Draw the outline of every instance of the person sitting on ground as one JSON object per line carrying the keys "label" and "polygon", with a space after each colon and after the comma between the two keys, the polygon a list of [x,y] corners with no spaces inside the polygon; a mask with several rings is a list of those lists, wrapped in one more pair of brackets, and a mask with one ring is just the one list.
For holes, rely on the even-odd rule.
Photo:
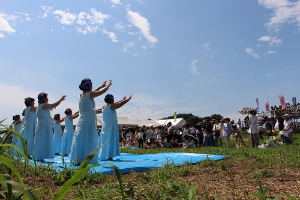
{"label": "person sitting on ground", "polygon": [[196,145],[194,139],[193,140],[191,135],[187,138],[189,139],[185,141],[182,147],[182,149],[191,148],[196,148]]}
{"label": "person sitting on ground", "polygon": [[179,145],[178,141],[175,137],[171,137],[173,138],[170,140],[170,146],[171,148],[175,148],[179,147]]}

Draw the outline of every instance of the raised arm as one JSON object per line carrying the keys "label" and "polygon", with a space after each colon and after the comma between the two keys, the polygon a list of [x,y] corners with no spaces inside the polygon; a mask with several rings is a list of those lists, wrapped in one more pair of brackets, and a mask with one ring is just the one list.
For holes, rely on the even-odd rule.
{"label": "raised arm", "polygon": [[98,109],[96,109],[96,114],[101,114],[102,112],[102,108]]}
{"label": "raised arm", "polygon": [[105,87],[107,82],[108,81],[105,81],[101,84],[103,85],[101,85],[94,90],[95,91],[99,91],[100,89]]}
{"label": "raised arm", "polygon": [[50,110],[57,107],[61,102],[65,100],[66,95],[63,95],[58,101],[52,104],[47,103],[43,104],[42,109],[46,110]]}
{"label": "raised arm", "polygon": [[62,123],[65,119],[66,117],[63,118],[59,120],[56,120],[57,125],[58,124]]}
{"label": "raised arm", "polygon": [[[100,89],[103,84],[100,86],[95,90],[90,93],[90,98],[92,101],[92,99],[101,95],[105,93],[109,88],[112,84],[112,80],[109,80],[108,84],[101,90]],[[99,90],[101,91],[98,91]]]}
{"label": "raised arm", "polygon": [[127,100],[125,96],[122,100],[115,103],[111,104],[111,110],[113,110],[117,109],[121,107],[125,104],[130,100],[131,100],[132,96],[131,94],[130,96]]}
{"label": "raised arm", "polygon": [[79,115],[79,111],[77,111],[77,112],[73,114],[73,115],[68,118],[70,119],[74,119],[78,117]]}

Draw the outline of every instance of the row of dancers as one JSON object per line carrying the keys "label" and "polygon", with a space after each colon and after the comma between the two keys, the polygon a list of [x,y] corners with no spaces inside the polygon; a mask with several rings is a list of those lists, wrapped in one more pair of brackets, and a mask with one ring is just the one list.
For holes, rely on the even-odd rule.
{"label": "row of dancers", "polygon": [[[83,79],[78,87],[82,92],[79,98],[79,111],[73,114],[70,108],[65,110],[66,116],[62,119],[58,113],[54,117],[53,130],[51,120],[50,111],[60,105],[65,99],[67,95],[63,95],[60,99],[54,103],[48,103],[48,93],[41,92],[38,96],[38,106],[35,108],[35,99],[30,97],[25,98],[25,107],[23,120],[21,120],[19,115],[14,116],[13,126],[14,130],[20,132],[23,137],[27,142],[28,155],[34,155],[36,160],[43,160],[47,158],[54,158],[56,152],[62,155],[66,155],[70,154],[70,159],[73,164],[78,165],[94,150],[99,146],[103,146],[100,150],[100,152],[95,155],[90,163],[98,163],[98,160],[111,160],[116,156],[120,155],[119,142],[119,131],[116,110],[131,100],[132,94],[129,98],[124,97],[119,101],[115,102],[113,94],[107,94],[104,99],[106,104],[100,109],[96,109],[94,99],[105,93],[109,89],[112,84],[112,80],[104,81],[100,86],[93,90],[92,79]],[[97,122],[96,114],[103,113],[103,122],[100,140],[97,131]],[[13,143],[23,150],[22,142],[18,141],[18,137],[13,137]],[[62,134],[60,123],[65,121],[65,129],[62,137],[60,137]],[[73,127],[73,119],[79,117],[76,127],[75,133]]]}

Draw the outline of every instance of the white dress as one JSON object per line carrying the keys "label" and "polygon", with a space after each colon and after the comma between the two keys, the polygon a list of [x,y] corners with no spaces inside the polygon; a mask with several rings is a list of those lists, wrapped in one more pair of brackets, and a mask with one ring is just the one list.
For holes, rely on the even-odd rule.
{"label": "white dress", "polygon": [[[21,133],[20,132],[22,126],[22,123],[19,123],[19,124],[15,121],[12,126],[14,131]],[[12,144],[16,146],[18,146],[18,144],[20,141],[20,140],[19,136],[15,135],[13,135]]]}
{"label": "white dress", "polygon": [[51,121],[50,112],[49,110],[43,110],[42,108],[43,104],[40,104],[37,108],[37,118],[38,120],[35,134],[34,147],[33,153],[36,160],[40,160],[48,158],[53,158],[55,157],[53,143],[53,133]]}
{"label": "white dress", "polygon": [[63,136],[62,140],[61,151],[61,155],[63,156],[71,153],[71,150],[72,142],[74,134],[73,124],[73,120],[68,117],[65,120],[65,127]]}
{"label": "white dress", "polygon": [[116,110],[111,110],[111,107],[110,109],[111,104],[108,104],[104,110],[103,108],[103,122],[102,126],[103,126],[100,137],[101,139],[99,142],[99,146],[105,145],[100,149],[100,153],[99,158],[101,160],[107,160],[120,155],[119,138],[119,130],[117,118]]}
{"label": "white dress", "polygon": [[[32,155],[33,153],[34,146],[35,134],[37,122],[37,113],[35,112],[31,112],[30,109],[31,108],[30,106],[26,108],[25,113],[25,117],[23,118],[22,127],[20,131],[20,132],[23,137],[27,142],[28,154]],[[23,149],[22,142],[19,142],[18,146],[22,151]]]}
{"label": "white dress", "polygon": [[54,146],[54,153],[57,154],[61,153],[62,137],[62,133],[61,124],[59,123],[54,122],[53,124],[54,134],[53,138]]}
{"label": "white dress", "polygon": [[[79,99],[79,117],[72,143],[71,153],[70,156],[71,162],[74,162],[75,165],[82,163],[85,158],[94,150],[97,148],[98,142],[97,123],[96,119],[95,104],[94,100],[90,100],[90,93],[86,93],[81,97]],[[98,152],[93,158],[90,163],[91,164],[98,163]]]}

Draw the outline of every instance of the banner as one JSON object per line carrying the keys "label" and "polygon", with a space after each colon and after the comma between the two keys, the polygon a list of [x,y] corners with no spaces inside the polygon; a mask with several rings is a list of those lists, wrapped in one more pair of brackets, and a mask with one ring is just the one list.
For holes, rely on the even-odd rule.
{"label": "banner", "polygon": [[268,101],[267,101],[264,103],[265,105],[266,112],[270,112],[270,107]]}
{"label": "banner", "polygon": [[283,94],[282,94],[278,96],[279,98],[282,109],[285,109],[286,107],[285,99],[284,98]]}
{"label": "banner", "polygon": [[259,109],[259,102],[258,98],[256,98],[257,108],[258,111]]}
{"label": "banner", "polygon": [[296,97],[292,97],[292,101],[294,106],[298,105],[297,104]]}
{"label": "banner", "polygon": [[177,115],[175,110],[174,115],[174,122],[176,122]]}

